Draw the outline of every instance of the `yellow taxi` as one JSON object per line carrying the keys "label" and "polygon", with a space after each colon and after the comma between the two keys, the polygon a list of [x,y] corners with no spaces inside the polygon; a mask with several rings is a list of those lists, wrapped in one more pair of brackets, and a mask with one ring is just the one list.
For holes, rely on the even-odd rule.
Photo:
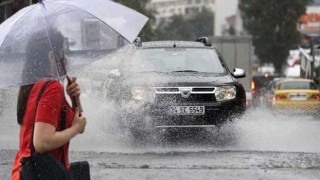
{"label": "yellow taxi", "polygon": [[307,114],[316,115],[320,114],[320,93],[318,85],[312,80],[308,79],[285,79],[277,83],[275,91],[272,105],[275,112],[293,114]]}

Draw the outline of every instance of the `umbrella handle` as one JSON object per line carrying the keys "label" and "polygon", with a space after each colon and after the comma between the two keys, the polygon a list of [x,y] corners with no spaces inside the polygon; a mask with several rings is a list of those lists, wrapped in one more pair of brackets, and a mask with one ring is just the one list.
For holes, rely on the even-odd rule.
{"label": "umbrella handle", "polygon": [[[72,102],[75,106],[75,107],[79,108],[79,115],[80,117],[83,111],[82,104],[81,106],[80,98],[72,97],[71,98]],[[71,80],[69,76],[67,76],[68,84],[69,86],[71,84]]]}

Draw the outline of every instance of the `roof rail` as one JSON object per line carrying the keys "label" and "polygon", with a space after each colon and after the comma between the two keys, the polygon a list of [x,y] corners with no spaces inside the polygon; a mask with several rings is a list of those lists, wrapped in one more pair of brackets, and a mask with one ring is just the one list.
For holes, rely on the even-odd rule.
{"label": "roof rail", "polygon": [[140,37],[137,37],[133,42],[134,45],[138,47],[142,47],[142,41]]}
{"label": "roof rail", "polygon": [[206,46],[212,46],[212,45],[208,37],[199,37],[194,41],[199,42],[205,43],[203,44]]}

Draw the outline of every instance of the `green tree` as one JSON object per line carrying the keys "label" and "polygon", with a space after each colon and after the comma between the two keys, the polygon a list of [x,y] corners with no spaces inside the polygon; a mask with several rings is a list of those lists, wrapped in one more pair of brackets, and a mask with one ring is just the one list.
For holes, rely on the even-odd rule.
{"label": "green tree", "polygon": [[195,40],[197,37],[202,36],[212,36],[213,32],[213,21],[214,15],[210,10],[204,9],[203,11],[192,16],[188,18],[182,15],[176,15],[172,17],[171,17],[169,22],[163,21],[160,24],[157,28],[155,32],[156,36],[155,38],[158,40]]}
{"label": "green tree", "polygon": [[301,36],[298,30],[297,31],[298,20],[301,15],[305,13],[307,3],[308,5],[309,0],[239,0],[239,8],[241,11],[243,20],[243,24],[248,33],[252,35],[252,39],[256,54],[262,63],[266,62],[270,62],[274,63],[277,72],[280,73],[283,64],[287,58],[289,49],[298,44]]}
{"label": "green tree", "polygon": [[213,34],[213,33],[214,13],[211,10],[207,9],[203,9],[202,12],[197,14],[190,19],[189,19],[187,23],[191,26],[193,27],[193,29],[192,33],[193,33],[195,37],[192,38],[192,40],[200,36],[212,36]]}
{"label": "green tree", "polygon": [[[143,41],[148,41],[152,39],[153,39],[154,33],[152,28],[152,24],[154,21],[154,17],[153,14],[155,13],[146,9],[146,4],[151,0],[112,0],[126,6],[130,8],[135,10],[140,13],[143,14],[149,18],[149,20],[146,24],[142,30],[139,35]],[[128,28],[130,28],[129,26]]]}
{"label": "green tree", "polygon": [[171,17],[170,22],[162,21],[157,28],[155,34],[156,32],[156,40],[174,40],[172,39],[178,40],[182,40],[191,35],[190,30],[190,29],[187,25],[187,23],[183,16],[179,15],[174,15],[176,16]]}

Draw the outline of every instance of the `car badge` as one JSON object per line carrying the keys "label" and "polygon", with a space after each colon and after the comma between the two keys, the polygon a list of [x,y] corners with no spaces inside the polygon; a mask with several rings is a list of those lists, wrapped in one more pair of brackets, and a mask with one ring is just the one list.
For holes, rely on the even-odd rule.
{"label": "car badge", "polygon": [[184,98],[188,98],[190,96],[191,92],[191,88],[181,88],[180,91],[182,97]]}

